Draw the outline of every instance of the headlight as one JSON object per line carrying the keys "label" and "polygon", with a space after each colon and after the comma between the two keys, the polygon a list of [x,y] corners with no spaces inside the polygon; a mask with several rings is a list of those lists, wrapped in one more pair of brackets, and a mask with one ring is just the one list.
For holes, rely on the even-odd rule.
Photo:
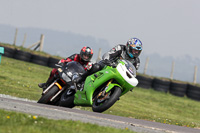
{"label": "headlight", "polygon": [[72,77],[72,73],[69,71],[68,70],[67,75],[70,77]]}
{"label": "headlight", "polygon": [[64,73],[62,73],[62,77],[66,82],[70,82],[72,80]]}

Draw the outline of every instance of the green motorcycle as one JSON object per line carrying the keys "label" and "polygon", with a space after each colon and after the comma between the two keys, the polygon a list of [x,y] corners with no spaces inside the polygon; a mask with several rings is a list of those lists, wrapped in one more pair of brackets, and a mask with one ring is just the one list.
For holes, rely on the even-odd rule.
{"label": "green motorcycle", "polygon": [[127,60],[118,59],[115,63],[115,66],[107,66],[107,65],[101,70],[87,77],[83,84],[82,85],[78,85],[74,84],[63,93],[59,102],[59,106],[63,106],[65,107],[72,108],[75,106],[90,106],[94,112],[102,112],[110,108],[119,98],[121,96],[132,90],[138,83],[138,80],[134,77],[136,77],[136,70],[132,63]]}

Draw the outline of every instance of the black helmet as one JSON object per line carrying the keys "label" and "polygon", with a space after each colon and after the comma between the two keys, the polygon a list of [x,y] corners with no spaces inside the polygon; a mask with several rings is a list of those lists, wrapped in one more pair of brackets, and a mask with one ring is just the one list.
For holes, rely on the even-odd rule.
{"label": "black helmet", "polygon": [[80,56],[82,60],[86,61],[90,61],[93,55],[93,50],[89,47],[86,46],[82,48],[80,52]]}

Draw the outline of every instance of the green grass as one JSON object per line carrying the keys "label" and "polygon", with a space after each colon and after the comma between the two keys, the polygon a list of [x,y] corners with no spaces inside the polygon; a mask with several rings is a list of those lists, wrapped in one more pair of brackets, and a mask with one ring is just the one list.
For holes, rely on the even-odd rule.
{"label": "green grass", "polygon": [[[134,90],[121,97],[119,101],[115,104],[108,110],[103,113],[133,118],[141,119],[163,123],[191,127],[200,128],[200,102],[192,100],[186,97],[177,97],[172,95],[168,93],[167,94],[149,89],[135,88]],[[37,87],[37,84],[41,82],[45,82],[49,75],[51,68],[17,60],[9,58],[3,57],[0,66],[0,84],[1,82],[0,91],[1,94],[6,94],[14,96],[23,98],[27,98],[31,100],[38,100],[42,91],[41,89]],[[75,107],[80,108],[84,110],[92,111],[90,107]]]}
{"label": "green grass", "polygon": [[32,115],[19,113],[0,110],[0,133],[64,133],[91,133],[133,133],[133,132],[126,128],[124,129],[116,129],[111,127],[107,127],[99,126],[95,124],[85,123],[79,121],[65,120],[53,120],[45,119],[45,118]]}
{"label": "green grass", "polygon": [[0,76],[0,82],[1,84],[0,89],[0,93],[5,94],[6,94],[18,97],[26,98],[34,100],[38,99],[40,97],[41,89],[40,90],[37,86],[37,84],[41,82],[45,82],[49,75],[51,70],[52,69],[44,66],[37,65],[32,63],[26,62],[21,61],[10,58],[2,57],[2,61],[0,65],[0,71],[1,75]]}

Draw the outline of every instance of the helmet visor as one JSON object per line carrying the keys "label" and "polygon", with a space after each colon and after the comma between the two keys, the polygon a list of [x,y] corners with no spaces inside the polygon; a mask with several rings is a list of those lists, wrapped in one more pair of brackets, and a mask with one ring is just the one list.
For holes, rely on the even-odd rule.
{"label": "helmet visor", "polygon": [[138,57],[140,55],[141,51],[141,49],[139,48],[134,48],[131,46],[130,45],[129,52],[129,53],[133,55],[134,57]]}
{"label": "helmet visor", "polygon": [[91,54],[87,52],[86,53],[82,53],[81,58],[85,61],[90,61],[92,57],[92,54]]}
{"label": "helmet visor", "polygon": [[89,60],[90,58],[90,56],[86,54],[83,54],[83,59],[85,60]]}

